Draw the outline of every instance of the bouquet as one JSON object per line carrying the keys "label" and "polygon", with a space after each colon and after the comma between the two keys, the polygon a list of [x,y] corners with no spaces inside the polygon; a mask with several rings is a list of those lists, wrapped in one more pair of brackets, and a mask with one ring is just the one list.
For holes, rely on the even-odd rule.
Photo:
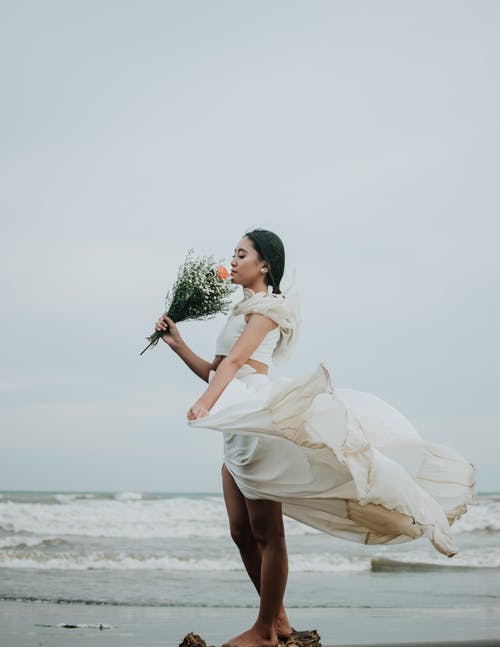
{"label": "bouquet", "polygon": [[[177,278],[171,290],[167,293],[165,303],[165,312],[175,323],[188,320],[199,320],[213,318],[218,312],[227,312],[231,306],[230,295],[237,288],[231,282],[227,269],[221,264],[216,264],[212,256],[192,257],[192,248],[188,253],[184,262],[179,268]],[[149,348],[157,344],[164,332],[156,331],[146,339],[151,343],[139,354],[141,355]]]}

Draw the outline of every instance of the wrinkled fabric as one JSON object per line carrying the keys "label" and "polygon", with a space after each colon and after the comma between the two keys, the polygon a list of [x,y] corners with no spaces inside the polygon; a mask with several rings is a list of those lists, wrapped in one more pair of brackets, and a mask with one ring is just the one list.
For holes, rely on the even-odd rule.
{"label": "wrinkled fabric", "polygon": [[[226,319],[227,320],[216,339],[215,351],[215,355],[227,356],[247,326],[247,322],[244,314],[233,314]],[[248,359],[259,361],[267,365],[271,365],[274,350],[280,338],[280,326],[274,328],[265,335],[260,344],[252,353]]]}
{"label": "wrinkled fabric", "polygon": [[333,388],[328,369],[322,363],[312,373],[294,379],[280,378],[272,381],[246,364],[241,368],[213,406],[208,416],[188,423],[191,428],[218,430],[224,434],[224,461],[244,496],[251,499],[267,499],[282,502],[283,514],[337,537],[367,544],[392,544],[405,542],[426,536],[438,551],[450,557],[458,552],[449,528],[476,499],[474,466],[456,451],[443,445],[425,441],[405,416],[385,401],[370,393],[344,388]]}
{"label": "wrinkled fabric", "polygon": [[298,292],[293,287],[281,294],[273,294],[262,292],[255,292],[249,288],[243,288],[243,299],[233,307],[228,317],[240,314],[246,315],[255,313],[264,315],[278,324],[280,332],[279,338],[272,354],[273,363],[280,363],[290,355],[297,342],[300,321],[300,308]]}

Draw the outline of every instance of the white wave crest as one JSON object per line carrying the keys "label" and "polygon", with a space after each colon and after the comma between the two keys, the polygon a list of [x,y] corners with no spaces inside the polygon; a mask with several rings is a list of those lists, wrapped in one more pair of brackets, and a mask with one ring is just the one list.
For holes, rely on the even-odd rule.
{"label": "white wave crest", "polygon": [[45,538],[19,535],[12,535],[0,539],[0,549],[10,549],[14,548],[19,550],[37,546],[40,547],[46,547],[59,545],[65,543],[63,539],[56,537],[43,537]]}
{"label": "white wave crest", "polygon": [[413,565],[449,567],[452,568],[456,567],[461,568],[465,567],[472,568],[495,568],[500,567],[500,550],[491,550],[491,548],[485,548],[459,553],[451,558],[436,553],[415,551],[409,552],[396,552],[392,551],[381,555],[374,556],[372,559],[390,562],[396,566],[398,563],[402,565]]}
{"label": "white wave crest", "polygon": [[469,506],[467,512],[452,525],[452,532],[457,533],[480,531],[500,531],[500,501],[492,499],[483,503]]}
{"label": "white wave crest", "polygon": [[[238,554],[222,557],[214,556],[198,557],[162,556],[152,557],[130,554],[117,553],[113,555],[106,553],[90,553],[86,555],[67,553],[62,553],[49,555],[38,551],[31,551],[31,553],[10,551],[9,553],[0,553],[0,568],[32,569],[43,570],[149,570],[172,571],[243,571],[244,567]],[[370,557],[354,557],[326,554],[296,554],[289,556],[289,568],[291,572],[341,572],[370,570],[371,562]]]}
{"label": "white wave crest", "polygon": [[[18,503],[10,502],[0,503],[0,529],[14,533],[30,533],[43,536],[64,535],[95,537],[132,538],[192,538],[196,537],[219,538],[228,536],[228,522],[224,502],[221,497],[208,496],[195,498],[185,497],[176,497],[154,500],[139,500],[87,499],[69,500],[61,506],[44,503]],[[290,519],[285,519],[286,531],[288,535],[302,535],[320,532]]]}
{"label": "white wave crest", "polygon": [[141,493],[124,491],[124,492],[115,493],[114,498],[119,501],[135,501],[140,500],[144,497]]}
{"label": "white wave crest", "polygon": [[58,501],[59,503],[64,504],[69,503],[73,501],[78,499],[78,495],[76,494],[56,494],[55,496],[54,494],[54,499]]}
{"label": "white wave crest", "polygon": [[[55,496],[61,505],[54,505],[54,496],[44,502],[16,502],[9,500],[0,501],[0,532],[20,534],[34,534],[42,537],[65,536],[99,537],[141,539],[154,538],[193,538],[200,537],[210,539],[227,537],[229,533],[227,515],[222,497],[216,496],[177,496],[161,498],[141,498],[143,494],[130,492],[116,493],[115,498],[104,498],[86,494],[62,493]],[[452,525],[451,530],[454,534],[476,532],[500,532],[500,501],[489,499],[470,507],[465,515]],[[285,529],[288,536],[295,535],[322,534],[318,531],[285,516]]]}
{"label": "white wave crest", "polygon": [[21,533],[31,533],[43,536],[64,535],[72,535],[92,537],[157,538],[194,537],[221,537],[227,535],[227,522],[223,502],[217,497],[201,499],[190,499],[181,497],[154,501],[148,500],[120,501],[109,499],[78,500],[67,502],[62,507],[49,504],[17,503],[8,502],[0,505],[0,527],[8,532]]}
{"label": "white wave crest", "polygon": [[363,571],[370,570],[371,566],[371,556],[349,556],[337,554],[293,554],[289,555],[290,571],[295,572],[342,572]]}

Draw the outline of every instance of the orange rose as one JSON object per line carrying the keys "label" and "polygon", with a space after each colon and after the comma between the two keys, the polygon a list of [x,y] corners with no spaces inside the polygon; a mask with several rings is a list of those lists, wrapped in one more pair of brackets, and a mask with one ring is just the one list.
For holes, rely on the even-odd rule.
{"label": "orange rose", "polygon": [[218,277],[222,280],[227,280],[229,274],[227,270],[224,266],[218,266],[217,273]]}

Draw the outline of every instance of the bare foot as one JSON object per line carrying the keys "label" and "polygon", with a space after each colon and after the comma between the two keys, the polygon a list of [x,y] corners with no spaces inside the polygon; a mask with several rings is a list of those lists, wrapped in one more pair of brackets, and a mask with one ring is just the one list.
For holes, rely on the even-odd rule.
{"label": "bare foot", "polygon": [[277,630],[278,638],[282,640],[287,640],[291,636],[293,632],[286,613],[284,607],[282,607],[278,615],[276,624]]}
{"label": "bare foot", "polygon": [[275,631],[264,632],[257,629],[254,625],[251,629],[231,639],[222,645],[222,647],[277,647],[278,643],[278,637]]}

